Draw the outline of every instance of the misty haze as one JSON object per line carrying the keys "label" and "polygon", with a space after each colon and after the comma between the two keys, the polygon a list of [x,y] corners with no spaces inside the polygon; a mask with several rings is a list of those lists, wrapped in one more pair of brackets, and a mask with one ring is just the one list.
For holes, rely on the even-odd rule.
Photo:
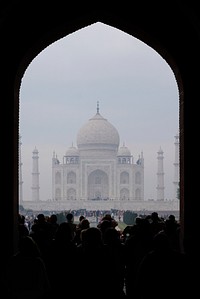
{"label": "misty haze", "polygon": [[20,153],[19,202],[23,207],[38,210],[48,210],[52,211],[73,209],[104,210],[132,210],[137,211],[154,210],[179,211],[178,191],[179,183],[179,137],[179,113],[178,90],[174,75],[167,63],[159,54],[141,41],[117,29],[100,23],[96,23],[69,35],[49,46],[34,59],[25,72],[22,82],[20,94]]}

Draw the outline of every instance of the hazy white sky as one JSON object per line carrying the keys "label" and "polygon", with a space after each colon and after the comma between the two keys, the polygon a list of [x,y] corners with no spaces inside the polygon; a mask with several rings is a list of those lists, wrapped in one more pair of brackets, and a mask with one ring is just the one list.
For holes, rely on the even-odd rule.
{"label": "hazy white sky", "polygon": [[152,198],[156,199],[157,171],[157,152],[161,146],[164,153],[164,164],[165,198],[173,199],[174,161],[175,154],[174,137],[179,132],[179,110],[178,89],[173,72],[167,63],[156,51],[137,39],[117,29],[101,23],[95,23],[63,38],[48,47],[37,56],[28,67],[22,80],[20,95],[20,130],[22,144],[23,200],[31,200],[32,194],[31,188],[32,184],[32,152],[36,146],[39,152],[40,192],[40,200],[46,200],[52,198],[52,189],[51,185],[52,179],[51,167],[53,150],[61,162],[66,151],[72,144],[76,145],[76,139],[78,131],[89,119],[96,114],[97,101],[99,101],[100,114],[116,127],[120,136],[120,146],[124,143],[130,149],[135,162],[142,150],[144,155],[145,177],[145,199]]}

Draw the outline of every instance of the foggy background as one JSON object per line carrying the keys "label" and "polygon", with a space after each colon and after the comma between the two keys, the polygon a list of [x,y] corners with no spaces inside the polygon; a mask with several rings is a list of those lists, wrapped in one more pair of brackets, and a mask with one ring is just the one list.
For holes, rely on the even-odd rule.
{"label": "foggy background", "polygon": [[76,139],[79,129],[92,117],[96,114],[97,101],[99,101],[100,114],[110,122],[118,130],[120,137],[120,147],[124,143],[130,150],[135,163],[142,150],[144,158],[144,188],[145,200],[152,198],[156,199],[157,171],[157,152],[161,146],[164,153],[164,165],[165,199],[172,199],[174,190],[173,182],[174,178],[174,162],[175,154],[174,137],[179,131],[179,102],[178,89],[174,75],[168,64],[156,51],[137,39],[117,29],[101,23],[96,23],[71,34],[49,46],[34,59],[27,69],[22,80],[20,95],[20,126],[22,162],[23,200],[31,200],[32,194],[31,188],[32,184],[32,153],[35,147],[39,150],[39,160],[40,200],[52,199],[52,158],[54,150],[61,163],[66,151],[72,144],[76,147]]}

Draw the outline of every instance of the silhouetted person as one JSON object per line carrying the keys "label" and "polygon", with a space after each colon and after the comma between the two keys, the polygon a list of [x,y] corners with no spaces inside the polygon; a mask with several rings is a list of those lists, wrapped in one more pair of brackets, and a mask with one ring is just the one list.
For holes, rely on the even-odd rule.
{"label": "silhouetted person", "polygon": [[78,226],[77,224],[76,231],[76,233],[74,238],[74,242],[77,246],[78,245],[81,243],[81,231],[90,227],[90,223],[89,220],[84,217],[80,222]]}
{"label": "silhouetted person", "polygon": [[70,225],[71,229],[72,238],[74,238],[76,234],[77,225],[74,223],[74,215],[71,213],[67,213],[66,218],[66,222],[70,224],[68,225]]}
{"label": "silhouetted person", "polygon": [[49,246],[51,242],[52,238],[52,235],[51,224],[48,222],[43,213],[39,213],[37,217],[37,221],[32,225],[30,234],[29,234],[36,242],[40,249],[42,256],[45,261],[48,256],[49,252]]}
{"label": "silhouetted person", "polygon": [[155,235],[153,241],[153,249],[148,253],[145,256],[141,262],[138,271],[136,281],[135,295],[139,299],[153,298],[156,299],[160,298],[165,299],[171,299],[184,298],[186,294],[189,294],[187,287],[188,282],[187,279],[187,270],[188,272],[187,262],[184,254],[182,254],[172,249],[170,245],[169,239],[165,232],[162,231]]}
{"label": "silhouetted person", "polygon": [[125,283],[126,293],[129,298],[130,298],[134,297],[135,293],[135,283],[137,275],[138,268],[140,264],[141,261],[147,253],[151,250],[152,246],[152,233],[149,221],[145,218],[138,218],[136,224],[135,224],[131,227],[129,231],[130,235],[129,238],[126,239],[125,244],[125,254],[126,264]]}
{"label": "silhouetted person", "polygon": [[107,257],[106,257],[109,261],[109,268],[108,270],[110,274],[109,276],[110,294],[114,298],[118,298],[125,297],[124,287],[125,267],[125,247],[124,243],[121,242],[120,235],[119,231],[112,227],[108,227],[105,231],[104,236],[104,246],[106,253]]}
{"label": "silhouetted person", "polygon": [[26,224],[25,223],[25,216],[20,214],[18,214],[18,225],[19,239],[21,239],[21,238],[29,235],[29,230]]}
{"label": "silhouetted person", "polygon": [[59,227],[59,225],[57,221],[58,221],[57,216],[56,214],[52,214],[52,216],[51,214],[49,218],[49,222],[51,225],[51,229],[50,227],[51,233],[51,238],[54,239],[57,231]]}
{"label": "silhouetted person", "polygon": [[164,226],[164,222],[162,220],[159,216],[157,212],[152,212],[151,215],[150,220],[149,218],[151,229],[151,231],[154,237],[158,232],[159,232],[163,230]]}
{"label": "silhouetted person", "polygon": [[66,293],[66,296],[72,296],[75,292],[76,284],[77,262],[77,249],[75,244],[74,244],[71,232],[71,228],[70,224],[66,222],[62,222],[59,227],[55,235],[55,239],[53,240],[51,245],[48,263],[48,271],[52,287],[52,293],[55,297],[60,298]]}
{"label": "silhouetted person", "polygon": [[51,289],[49,280],[45,264],[41,256],[39,248],[34,240],[29,236],[27,236],[20,239],[19,250],[16,254],[11,257],[8,263],[7,268],[7,278],[8,298],[13,299],[21,299],[25,298],[34,299],[46,299],[49,297]]}
{"label": "silhouetted person", "polygon": [[169,215],[168,219],[165,220],[165,223],[164,230],[168,237],[170,242],[171,247],[175,250],[180,251],[181,251],[180,242],[180,226],[177,222],[174,215]]}
{"label": "silhouetted person", "polygon": [[97,297],[99,298],[104,296],[108,299],[112,292],[110,281],[111,275],[114,275],[110,263],[110,257],[106,251],[102,239],[102,234],[99,228],[95,227],[91,227],[83,231],[84,233],[84,241],[81,246],[78,247],[78,267],[77,272],[79,273],[78,278],[76,292],[77,297],[82,295],[84,290],[86,298],[93,298]]}

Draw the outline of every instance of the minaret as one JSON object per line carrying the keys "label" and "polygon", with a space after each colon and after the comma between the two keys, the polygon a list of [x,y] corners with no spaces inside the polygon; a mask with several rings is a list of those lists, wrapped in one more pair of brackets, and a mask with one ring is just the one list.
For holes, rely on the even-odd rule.
{"label": "minaret", "polygon": [[23,166],[21,155],[21,146],[22,144],[21,139],[21,135],[19,135],[19,204],[22,204],[23,200],[23,186],[22,171],[22,164]]}
{"label": "minaret", "polygon": [[32,179],[32,201],[37,202],[39,201],[39,188],[40,190],[39,183],[39,165],[38,161],[39,157],[38,155],[38,151],[35,146],[35,150],[34,148],[33,153],[32,160],[33,158]]}
{"label": "minaret", "polygon": [[157,200],[160,201],[164,201],[164,174],[163,161],[164,157],[163,156],[163,152],[161,148],[160,148],[158,152],[157,151],[158,155],[158,158],[157,156],[158,161],[158,165],[157,178],[157,188],[156,186],[157,192]]}
{"label": "minaret", "polygon": [[173,166],[174,164],[174,179],[173,183],[174,187],[174,194],[173,199],[177,199],[178,193],[177,193],[179,186],[179,135],[177,134],[173,137],[175,137],[175,143],[174,141],[175,149],[175,158]]}

